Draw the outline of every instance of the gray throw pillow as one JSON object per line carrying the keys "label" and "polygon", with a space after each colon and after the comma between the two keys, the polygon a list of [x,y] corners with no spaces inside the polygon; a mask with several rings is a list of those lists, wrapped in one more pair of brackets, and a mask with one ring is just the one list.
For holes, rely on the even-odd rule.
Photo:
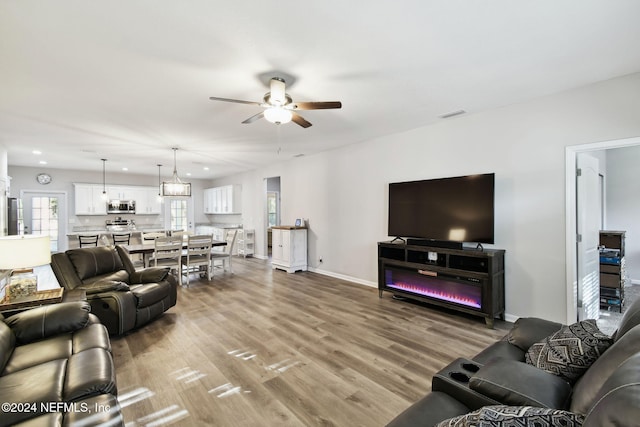
{"label": "gray throw pillow", "polygon": [[585,372],[612,343],[613,339],[599,330],[595,320],[589,319],[563,327],[558,331],[545,338],[541,341],[532,345],[525,354],[525,362],[560,377],[572,384]]}
{"label": "gray throw pillow", "polygon": [[525,406],[507,406],[498,405],[494,406],[485,406],[476,411],[440,422],[434,427],[532,427],[549,426],[578,427],[582,426],[584,419],[583,415],[556,409]]}

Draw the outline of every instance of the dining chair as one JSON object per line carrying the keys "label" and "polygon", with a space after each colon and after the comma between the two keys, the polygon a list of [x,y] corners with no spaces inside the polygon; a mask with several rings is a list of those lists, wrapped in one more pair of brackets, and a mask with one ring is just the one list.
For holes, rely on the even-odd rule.
{"label": "dining chair", "polygon": [[221,261],[222,265],[223,271],[227,271],[227,265],[229,271],[233,274],[232,265],[232,256],[235,243],[237,235],[237,230],[227,230],[225,236],[226,246],[214,247],[211,251],[211,258],[212,272],[215,267],[215,261]]}
{"label": "dining chair", "polygon": [[114,244],[115,245],[129,245],[130,243],[131,233],[124,233],[120,234],[113,234],[112,236]]}
{"label": "dining chair", "polygon": [[85,247],[96,247],[98,242],[99,236],[100,235],[78,235],[80,248]]}
{"label": "dining chair", "polygon": [[182,253],[183,241],[182,237],[168,237],[157,237],[154,241],[154,251],[150,262],[155,266],[159,266],[170,267],[176,271],[179,285],[182,286],[182,258]]}
{"label": "dining chair", "polygon": [[207,279],[211,281],[211,251],[213,239],[211,235],[188,235],[186,254],[183,254],[182,259],[182,271],[186,278],[186,286],[189,286],[189,277],[192,272],[199,272],[201,267],[206,267]]}
{"label": "dining chair", "polygon": [[142,244],[153,244],[156,238],[162,237],[166,237],[167,235],[166,231],[162,231],[146,232],[142,231],[144,232],[141,232],[141,238]]}

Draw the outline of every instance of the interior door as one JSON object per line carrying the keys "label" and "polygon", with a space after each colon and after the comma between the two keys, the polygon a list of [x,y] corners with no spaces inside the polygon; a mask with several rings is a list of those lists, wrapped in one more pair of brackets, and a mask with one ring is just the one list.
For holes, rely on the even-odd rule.
{"label": "interior door", "polygon": [[576,198],[577,226],[577,244],[578,320],[589,319],[597,319],[599,315],[599,235],[601,220],[601,205],[599,185],[599,162],[597,158],[581,152],[577,157],[577,167],[576,182],[577,194]]}
{"label": "interior door", "polygon": [[46,192],[24,191],[21,194],[23,208],[24,234],[42,234],[49,235],[51,240],[51,252],[63,251],[67,249],[68,243],[66,229],[66,220],[67,216],[66,207],[66,194],[59,192]]}

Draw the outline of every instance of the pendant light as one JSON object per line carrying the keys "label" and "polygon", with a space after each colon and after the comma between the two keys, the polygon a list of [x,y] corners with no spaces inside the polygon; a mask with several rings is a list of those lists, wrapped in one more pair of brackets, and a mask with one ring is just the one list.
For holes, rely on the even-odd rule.
{"label": "pendant light", "polygon": [[174,168],[173,173],[172,180],[168,182],[163,182],[161,187],[162,191],[161,192],[162,196],[183,197],[191,197],[191,183],[185,183],[180,180],[177,173],[176,162],[176,153],[179,148],[172,148],[174,155]]}
{"label": "pendant light", "polygon": [[104,159],[104,158],[100,160],[103,162],[103,190],[101,198],[106,201],[107,200],[106,183],[106,163],[107,159]]}

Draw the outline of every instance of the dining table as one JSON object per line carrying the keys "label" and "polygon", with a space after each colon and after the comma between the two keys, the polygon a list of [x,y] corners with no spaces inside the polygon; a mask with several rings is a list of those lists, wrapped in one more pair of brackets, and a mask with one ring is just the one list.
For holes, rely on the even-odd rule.
{"label": "dining table", "polygon": [[[155,245],[153,241],[150,243],[137,244],[121,245],[130,255],[137,254],[141,254],[143,258],[143,263],[144,267],[148,267],[150,255],[154,253],[155,249]],[[227,245],[227,241],[212,240],[212,247],[218,247]],[[188,242],[186,238],[183,243],[183,249],[187,249]]]}

